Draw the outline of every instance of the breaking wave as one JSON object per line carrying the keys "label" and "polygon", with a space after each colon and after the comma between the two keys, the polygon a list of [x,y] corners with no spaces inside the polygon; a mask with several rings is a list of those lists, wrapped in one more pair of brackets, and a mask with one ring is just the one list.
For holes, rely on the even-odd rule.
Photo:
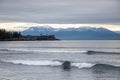
{"label": "breaking wave", "polygon": [[0,51],[11,51],[8,49],[0,49]]}
{"label": "breaking wave", "polygon": [[84,68],[90,68],[96,64],[90,63],[72,63],[71,66],[79,68],[79,69]]}
{"label": "breaking wave", "polygon": [[82,50],[76,49],[78,50],[70,49],[56,49],[58,48],[54,49],[48,49],[44,48],[34,49],[29,49],[19,48],[21,49],[15,48],[10,48],[8,49],[0,49],[0,51],[13,51],[24,52],[28,53],[27,52],[31,53],[29,52],[35,52],[36,54],[36,52],[40,53],[38,52],[43,53],[85,53],[89,55],[96,54],[120,54],[120,52],[109,52],[101,51],[87,50]]}
{"label": "breaking wave", "polygon": [[[33,60],[2,60],[0,61],[14,64],[26,65],[31,66],[61,66],[64,62],[65,61],[53,60],[35,60],[37,61]],[[77,63],[71,62],[71,67],[84,68],[90,68],[94,65],[96,64],[88,63]]]}
{"label": "breaking wave", "polygon": [[7,49],[0,49],[0,51],[12,51],[25,52],[36,52],[40,53],[38,52],[45,53],[86,53],[88,51],[86,50],[80,50],[66,49],[56,49],[58,48],[54,49],[48,49],[44,48],[34,49],[27,49],[19,48],[21,49],[15,48],[11,48]]}
{"label": "breaking wave", "polygon": [[95,51],[89,50],[86,52],[88,55],[95,54],[120,54],[120,52],[109,52],[99,51]]}
{"label": "breaking wave", "polygon": [[59,61],[45,60],[38,60],[40,61],[36,60],[37,61],[33,60],[1,60],[2,62],[6,62],[16,64],[26,65],[37,66],[59,66],[63,64]]}
{"label": "breaking wave", "polygon": [[36,53],[36,52],[39,53],[81,53],[90,55],[95,54],[120,54],[120,52],[109,52],[101,51],[87,50],[71,49],[66,49],[52,48],[54,49],[46,48],[40,48],[36,49],[32,48],[34,49],[31,49],[27,48],[29,49],[23,48],[14,48],[2,49],[1,47],[0,51],[11,51],[15,52],[13,51],[17,52],[16,51],[20,52],[33,53],[33,52]]}
{"label": "breaking wave", "polygon": [[[17,65],[21,65],[34,66],[63,66],[61,65],[65,62],[64,61],[54,60],[35,60],[37,61],[33,60],[1,60],[1,62],[7,63],[11,63]],[[113,65],[107,64],[99,64],[95,63],[97,64],[93,63],[80,63],[76,62],[78,63],[74,62],[71,62],[71,67],[75,67],[80,69],[83,68],[92,68],[101,67],[105,68],[116,67],[116,68],[120,67],[120,66]]]}

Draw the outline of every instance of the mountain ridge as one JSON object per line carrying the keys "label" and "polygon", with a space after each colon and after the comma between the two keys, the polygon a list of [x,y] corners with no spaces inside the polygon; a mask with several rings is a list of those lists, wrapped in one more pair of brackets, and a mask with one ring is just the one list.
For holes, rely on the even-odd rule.
{"label": "mountain ridge", "polygon": [[40,26],[42,27],[36,26],[38,27],[31,27],[26,30],[25,30],[21,32],[23,36],[24,35],[42,35],[40,34],[49,35],[55,35],[58,39],[69,40],[120,40],[120,34],[117,33],[112,31],[105,28],[88,27],[70,28],[56,28],[48,27]]}

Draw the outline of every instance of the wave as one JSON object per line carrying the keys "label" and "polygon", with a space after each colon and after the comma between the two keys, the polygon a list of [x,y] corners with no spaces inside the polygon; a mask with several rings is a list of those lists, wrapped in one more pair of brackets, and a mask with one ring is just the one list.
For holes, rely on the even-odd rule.
{"label": "wave", "polygon": [[[6,63],[18,64],[22,65],[35,66],[61,66],[64,62],[65,61],[55,60],[1,60],[1,62],[6,62],[4,63],[8,62]],[[94,65],[96,64],[88,63],[77,63],[71,62],[71,67],[84,68],[89,68],[93,66]]]}
{"label": "wave", "polygon": [[[34,66],[62,66],[62,64],[66,61],[54,60],[1,60],[1,62],[7,63],[11,63],[17,65],[21,65]],[[120,66],[115,65],[105,64],[91,63],[80,63],[76,62],[78,63],[74,62],[69,62],[71,63],[71,67],[75,67],[80,69],[85,68],[85,69],[88,68],[108,68],[106,69],[111,68],[120,68]]]}
{"label": "wave", "polygon": [[71,66],[79,68],[79,69],[84,68],[90,68],[96,64],[90,63],[72,63]]}
{"label": "wave", "polygon": [[115,52],[105,51],[107,52],[104,51],[100,51],[90,50],[86,50],[72,49],[66,49],[52,48],[54,49],[50,48],[40,48],[36,49],[32,48],[33,49],[29,48],[4,48],[6,49],[2,48],[1,47],[0,51],[11,51],[15,52],[13,51],[17,52],[15,51],[20,52],[33,53],[81,53],[90,55],[95,54],[120,54],[120,52]]}
{"label": "wave", "polygon": [[0,49],[0,51],[11,51],[8,49]]}
{"label": "wave", "polygon": [[37,53],[35,52],[40,53],[38,52],[45,53],[86,53],[88,51],[86,50],[81,50],[67,49],[48,49],[44,48],[36,49],[26,49],[18,48],[20,49],[16,48],[10,48],[8,49],[0,49],[0,51],[11,51],[24,52],[30,52],[34,53],[32,52]]}
{"label": "wave", "polygon": [[1,60],[1,62],[6,62],[14,64],[18,64],[25,65],[38,66],[59,66],[63,64],[59,61],[45,60],[38,60],[40,61],[36,60]]}
{"label": "wave", "polygon": [[[32,66],[61,66],[64,62],[65,61],[55,60],[1,60],[1,62],[5,62],[15,64],[25,65]],[[71,67],[84,68],[90,68],[94,65],[96,64],[88,63],[77,63],[71,62]]]}
{"label": "wave", "polygon": [[98,68],[105,69],[116,68],[120,68],[120,66],[116,65],[104,64],[95,64],[95,65],[91,67],[93,68]]}
{"label": "wave", "polygon": [[86,52],[88,55],[97,54],[120,54],[120,52],[110,52],[98,51],[89,50]]}
{"label": "wave", "polygon": [[0,51],[11,51],[24,52],[29,53],[27,52],[31,53],[35,52],[33,53],[81,53],[85,54],[85,53],[89,55],[96,54],[120,54],[120,52],[108,52],[102,51],[88,50],[80,50],[76,49],[78,50],[72,49],[48,49],[44,48],[34,49],[30,49],[18,48],[20,49],[16,48],[14,48],[2,49],[1,47]]}

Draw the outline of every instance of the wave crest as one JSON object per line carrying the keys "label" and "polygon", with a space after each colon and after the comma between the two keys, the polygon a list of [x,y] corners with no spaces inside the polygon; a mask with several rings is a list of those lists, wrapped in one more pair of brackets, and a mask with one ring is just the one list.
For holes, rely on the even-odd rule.
{"label": "wave crest", "polygon": [[88,50],[87,53],[88,55],[97,54],[120,54],[119,52],[110,52],[98,51]]}
{"label": "wave crest", "polygon": [[[35,60],[37,61],[33,60],[1,60],[1,62],[9,63],[16,64],[24,65],[33,66],[62,66],[62,64],[66,61],[54,60]],[[71,67],[75,67],[80,69],[83,68],[100,68],[98,67],[103,68],[119,68],[120,66],[113,65],[107,64],[102,64],[88,63],[83,63],[69,62],[71,63]]]}
{"label": "wave crest", "polygon": [[59,61],[45,60],[38,60],[40,61],[36,60],[37,61],[33,60],[3,60],[1,61],[11,63],[15,64],[28,65],[33,65],[34,67],[34,65],[38,66],[36,65],[41,66],[58,66],[63,64]]}
{"label": "wave crest", "polygon": [[[33,60],[2,60],[0,61],[14,64],[18,64],[32,66],[61,66],[64,62],[65,61],[55,60],[35,60],[37,61]],[[94,65],[96,64],[88,63],[77,63],[71,62],[71,67],[84,68],[90,68]]]}
{"label": "wave crest", "polygon": [[0,51],[11,51],[8,49],[0,49]]}

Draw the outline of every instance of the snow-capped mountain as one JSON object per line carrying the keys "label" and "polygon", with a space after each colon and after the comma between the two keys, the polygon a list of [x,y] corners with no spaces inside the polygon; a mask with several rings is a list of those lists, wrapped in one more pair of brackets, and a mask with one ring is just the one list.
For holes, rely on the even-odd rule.
{"label": "snow-capped mountain", "polygon": [[40,27],[31,27],[28,29],[24,31],[22,31],[22,34],[25,35],[34,35],[47,34],[53,34],[54,29],[51,27],[46,27],[42,26]]}
{"label": "snow-capped mountain", "polygon": [[39,27],[30,27],[30,28],[26,30],[21,32],[23,36],[24,35],[39,35],[43,34],[45,35],[49,34],[49,35],[53,34],[54,35],[59,39],[68,40],[68,39],[73,40],[115,40],[120,39],[120,34],[117,34],[117,33],[104,28],[87,27],[73,28],[65,28],[67,29],[62,28],[58,29],[50,27],[46,27],[43,26]]}
{"label": "snow-capped mountain", "polygon": [[120,34],[120,31],[114,31],[118,34]]}

